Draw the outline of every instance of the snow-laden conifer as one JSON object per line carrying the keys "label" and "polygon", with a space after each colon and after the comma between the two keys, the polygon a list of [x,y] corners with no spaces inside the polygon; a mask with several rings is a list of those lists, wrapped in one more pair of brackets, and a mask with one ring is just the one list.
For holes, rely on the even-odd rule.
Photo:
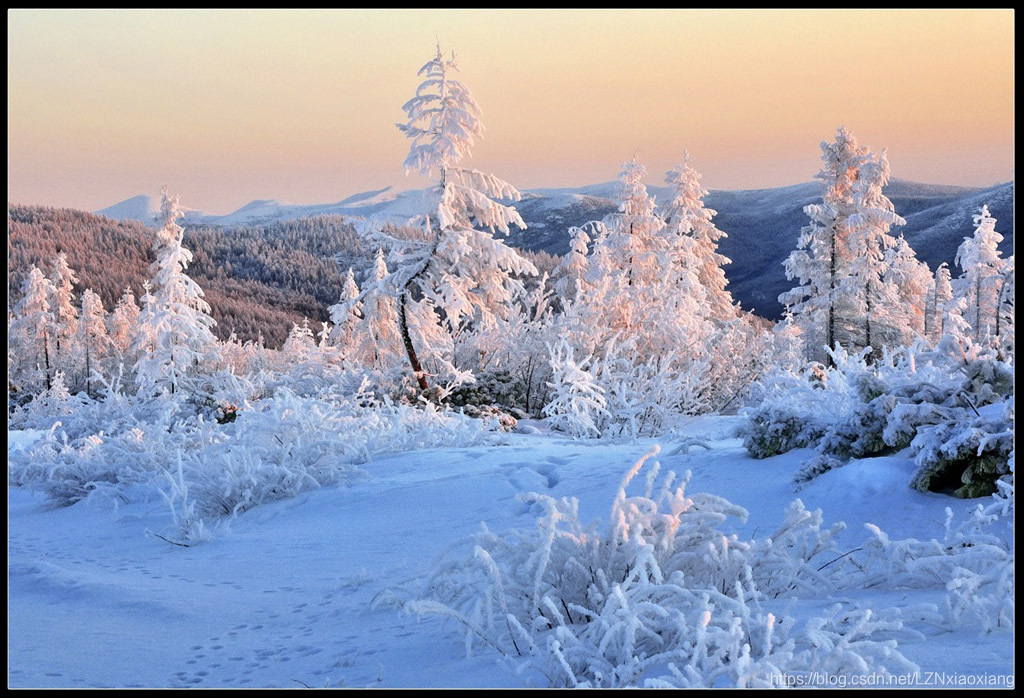
{"label": "snow-laden conifer", "polygon": [[108,318],[108,334],[115,350],[123,357],[127,355],[131,347],[140,311],[131,288],[125,288],[113,311]]}
{"label": "snow-laden conifer", "polygon": [[691,166],[688,151],[681,164],[666,174],[665,181],[671,188],[670,198],[661,210],[672,251],[674,277],[678,295],[686,295],[694,299],[701,313],[708,317],[724,322],[737,316],[737,309],[731,295],[726,289],[728,283],[722,266],[732,262],[718,251],[718,242],[727,235],[717,228],[712,221],[717,212],[704,206],[703,200],[708,194],[701,182],[701,175]]}
{"label": "snow-laden conifer", "polygon": [[80,383],[85,386],[86,395],[92,397],[94,393],[93,373],[103,376],[103,363],[110,353],[112,344],[107,332],[105,321],[107,314],[98,295],[89,288],[82,293],[82,307],[78,329],[78,345],[81,353],[80,364],[83,379]]}
{"label": "snow-laden conifer", "polygon": [[997,310],[1000,300],[1000,290],[1003,280],[1001,272],[1004,264],[997,246],[1004,237],[995,230],[996,219],[991,216],[987,206],[983,206],[980,212],[973,217],[975,228],[973,237],[966,237],[958,249],[955,262],[963,270],[954,283],[954,291],[957,298],[965,300],[964,319],[970,324],[972,341],[979,343],[995,333]]}
{"label": "snow-laden conifer", "polygon": [[28,394],[51,389],[55,368],[52,355],[54,342],[53,338],[54,320],[50,303],[54,293],[52,283],[37,266],[33,266],[22,285],[22,297],[14,309],[9,329],[9,349],[13,352],[14,364],[11,368],[10,382],[20,391]]}
{"label": "snow-laden conifer", "polygon": [[[418,71],[423,78],[413,97],[403,107],[408,120],[396,126],[412,141],[404,169],[439,179],[437,184],[426,191],[427,206],[418,223],[418,233],[409,237],[393,237],[380,230],[370,231],[371,239],[390,248],[393,270],[380,285],[397,297],[399,333],[414,377],[422,390],[428,388],[427,373],[414,338],[414,324],[432,323],[441,326],[454,341],[469,328],[490,329],[523,287],[517,276],[537,274],[534,265],[493,236],[495,232],[508,233],[511,226],[527,227],[513,206],[501,202],[520,200],[520,194],[512,185],[490,174],[458,165],[470,152],[475,140],[484,134],[479,108],[466,86],[455,77],[458,68],[455,56],[445,57],[438,45],[437,54]],[[434,357],[456,377],[469,375],[452,365],[450,358]],[[414,320],[411,306],[418,305],[423,314]]]}
{"label": "snow-laden conifer", "polygon": [[886,154],[876,155],[858,142],[844,127],[840,127],[833,142],[821,142],[823,166],[816,176],[824,185],[822,202],[803,208],[812,222],[802,229],[797,247],[784,262],[788,279],[797,279],[799,285],[780,295],[779,301],[789,308],[803,331],[810,359],[832,363],[831,354],[823,350],[840,344],[849,349],[867,346],[882,346],[891,340],[891,318],[885,315],[894,299],[894,288],[882,280],[885,269],[885,251],[896,243],[888,233],[891,226],[904,223],[881,190],[890,177]]}
{"label": "snow-laden conifer", "polygon": [[69,267],[65,253],[61,252],[53,260],[51,272],[49,276],[51,293],[50,304],[53,326],[51,334],[53,341],[51,361],[56,369],[64,372],[66,378],[74,375],[75,363],[78,349],[77,342],[79,312],[75,301],[74,286],[78,281],[76,272]]}
{"label": "snow-laden conifer", "polygon": [[154,246],[156,259],[151,268],[153,286],[152,301],[144,297],[144,308],[140,314],[136,345],[141,354],[135,366],[137,387],[140,393],[155,394],[166,391],[172,394],[180,392],[191,393],[197,388],[196,382],[204,367],[215,355],[217,342],[211,330],[215,324],[202,290],[185,272],[193,257],[191,252],[183,246],[183,228],[175,222],[182,214],[178,197],[168,195],[166,187],[162,191],[162,200]]}

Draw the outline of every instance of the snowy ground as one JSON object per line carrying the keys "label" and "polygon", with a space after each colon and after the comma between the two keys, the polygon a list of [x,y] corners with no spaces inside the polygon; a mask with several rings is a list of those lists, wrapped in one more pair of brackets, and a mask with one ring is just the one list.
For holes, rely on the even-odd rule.
{"label": "snowy ground", "polygon": [[[150,533],[168,530],[169,511],[157,494],[146,504],[119,505],[96,499],[54,509],[41,494],[9,488],[9,687],[522,687],[523,681],[479,647],[467,658],[460,635],[436,619],[404,615],[383,600],[414,595],[418,582],[448,545],[477,530],[483,521],[495,532],[534,526],[535,517],[515,496],[530,491],[579,498],[582,521],[605,519],[622,474],[653,442],[618,444],[575,442],[544,434],[515,434],[504,447],[430,450],[381,457],[362,466],[369,475],[343,488],[311,492],[291,500],[263,505],[237,518],[218,538],[189,549],[171,545]],[[798,492],[791,477],[811,451],[803,450],[762,461],[750,459],[732,433],[738,418],[708,417],[693,420],[688,433],[707,439],[711,448],[670,455],[680,439],[662,439],[662,468],[694,472],[688,491],[718,494],[750,510],[750,519],[735,530],[741,534],[766,536],[780,523],[785,506],[795,497],[824,512],[826,523],[847,522],[838,547],[846,551],[867,537],[863,524],[870,521],[895,538],[941,538],[946,506],[961,518],[977,503],[909,490],[914,464],[901,455],[857,461],[823,475]],[[900,644],[900,650],[925,673],[1013,675],[1013,635],[962,631],[933,633],[923,641]],[[938,601],[933,592],[856,592],[888,606]],[[854,594],[795,602],[794,614],[811,613]],[[9,448],[16,448],[32,436],[14,433]]]}

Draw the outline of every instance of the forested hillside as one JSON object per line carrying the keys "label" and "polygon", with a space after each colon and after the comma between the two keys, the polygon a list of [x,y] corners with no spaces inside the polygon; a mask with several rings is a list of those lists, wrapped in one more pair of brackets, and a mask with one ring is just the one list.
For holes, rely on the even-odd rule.
{"label": "forested hillside", "polygon": [[[184,242],[194,255],[190,273],[203,290],[217,324],[214,333],[225,340],[233,331],[242,342],[262,335],[267,347],[280,348],[293,325],[308,318],[313,327],[328,319],[328,307],[339,300],[348,266],[354,267],[360,280],[372,262],[374,253],[356,233],[350,221],[334,214],[248,227],[189,226],[185,229]],[[25,274],[31,265],[46,266],[61,250],[78,274],[77,293],[90,288],[99,295],[105,307],[112,309],[126,286],[139,296],[152,259],[153,229],[134,219],[121,221],[72,209],[14,205],[9,207],[8,296],[17,298]],[[542,252],[529,255],[540,269],[551,270],[557,260]]]}

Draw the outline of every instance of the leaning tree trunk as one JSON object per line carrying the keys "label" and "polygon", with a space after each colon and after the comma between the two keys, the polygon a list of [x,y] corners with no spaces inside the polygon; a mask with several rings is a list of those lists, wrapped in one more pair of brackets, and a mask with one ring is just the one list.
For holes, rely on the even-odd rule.
{"label": "leaning tree trunk", "polygon": [[[441,231],[439,230],[428,256],[422,267],[406,281],[401,291],[399,299],[399,328],[403,343],[412,369],[421,391],[429,390],[425,374],[414,347],[408,327],[407,306],[412,287],[417,280],[426,273],[430,266],[441,240]],[[444,170],[442,170],[442,186],[444,181]]]}
{"label": "leaning tree trunk", "polygon": [[402,339],[412,370],[421,390],[428,391],[428,386],[422,366],[419,360],[410,336],[407,319],[407,306],[409,289],[408,284],[401,294],[399,305],[399,326]]}

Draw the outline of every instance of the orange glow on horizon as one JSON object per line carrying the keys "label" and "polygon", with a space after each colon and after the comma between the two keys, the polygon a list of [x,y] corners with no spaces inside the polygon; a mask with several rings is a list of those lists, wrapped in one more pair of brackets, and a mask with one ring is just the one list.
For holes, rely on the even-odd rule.
{"label": "orange glow on horizon", "polygon": [[256,198],[277,198],[295,203],[322,203],[390,185],[408,189],[424,183],[401,172],[409,142],[393,127],[418,83],[416,71],[432,54],[436,39],[460,56],[461,76],[482,108],[486,133],[468,164],[494,173],[521,188],[577,186],[615,179],[621,164],[637,150],[656,184],[687,148],[711,189],[761,188],[810,181],[819,166],[819,145],[843,123],[872,150],[887,147],[894,177],[928,182],[984,186],[1013,178],[1014,17],[1011,10],[791,11],[539,11],[203,11],[14,11],[8,12],[8,123],[9,201],[95,209],[169,184],[187,206],[224,214]]}

